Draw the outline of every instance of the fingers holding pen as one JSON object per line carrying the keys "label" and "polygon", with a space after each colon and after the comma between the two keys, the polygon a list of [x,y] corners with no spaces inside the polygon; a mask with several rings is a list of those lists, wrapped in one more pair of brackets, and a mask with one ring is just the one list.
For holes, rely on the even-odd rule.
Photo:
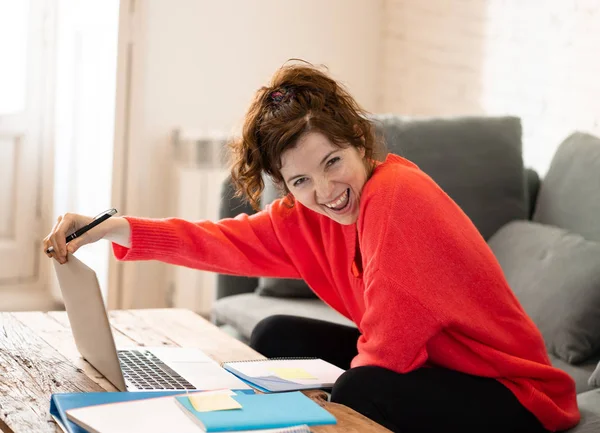
{"label": "fingers holding pen", "polygon": [[56,223],[51,232],[47,237],[44,243],[45,251],[46,255],[55,259],[60,263],[63,264],[67,262],[66,233],[70,228],[73,223],[72,219],[68,213],[63,216],[59,216]]}
{"label": "fingers holding pen", "polygon": [[96,226],[117,213],[116,209],[110,209],[94,218],[73,213],[67,213],[58,217],[57,221],[49,235],[44,239],[43,244],[44,253],[50,258],[53,258],[62,264],[68,262],[68,254],[72,254],[85,244],[93,242],[103,238],[108,229],[106,223],[98,230]]}
{"label": "fingers holding pen", "polygon": [[79,248],[80,246],[85,244],[87,236],[90,236],[86,233],[81,236],[71,241],[70,241],[66,247],[67,255],[75,253]]}
{"label": "fingers holding pen", "polygon": [[60,221],[57,221],[54,226],[52,230],[43,240],[42,244],[44,252],[49,258],[52,258],[54,249],[52,245],[51,238],[51,236],[59,222]]}
{"label": "fingers holding pen", "polygon": [[54,254],[54,249],[51,244],[50,239],[49,240],[50,236],[49,234],[43,241],[43,250],[47,257],[52,258],[54,257],[53,252]]}
{"label": "fingers holding pen", "polygon": [[57,256],[55,252],[56,248],[53,243],[53,234],[56,230],[61,221],[62,217],[59,216],[50,233],[44,238],[43,243],[43,250],[47,257],[57,259]]}

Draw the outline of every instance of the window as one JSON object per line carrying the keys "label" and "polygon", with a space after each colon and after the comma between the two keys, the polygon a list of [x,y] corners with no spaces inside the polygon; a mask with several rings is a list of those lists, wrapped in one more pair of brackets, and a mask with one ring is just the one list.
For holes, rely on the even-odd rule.
{"label": "window", "polygon": [[29,0],[0,0],[0,115],[16,114],[25,110],[26,103],[27,63],[29,23]]}

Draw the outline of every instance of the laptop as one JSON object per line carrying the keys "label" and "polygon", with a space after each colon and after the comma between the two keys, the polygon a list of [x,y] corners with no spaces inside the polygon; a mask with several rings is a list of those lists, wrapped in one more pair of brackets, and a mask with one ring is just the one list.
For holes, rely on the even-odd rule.
{"label": "laptop", "polygon": [[97,277],[94,271],[73,255],[69,255],[68,262],[62,265],[53,260],[56,273],[77,348],[83,358],[101,373],[120,391],[144,391],[189,390],[194,389],[205,390],[222,389],[251,390],[249,386],[223,368],[199,349],[174,347],[138,347],[116,348]]}

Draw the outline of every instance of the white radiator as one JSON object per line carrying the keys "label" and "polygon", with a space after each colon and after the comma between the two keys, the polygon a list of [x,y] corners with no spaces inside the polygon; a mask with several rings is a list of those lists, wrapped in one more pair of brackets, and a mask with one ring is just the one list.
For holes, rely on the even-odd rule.
{"label": "white radiator", "polygon": [[[176,174],[176,206],[174,216],[193,221],[206,220],[217,221],[219,212],[221,186],[228,174],[228,170],[224,167],[222,153],[226,140],[213,134],[209,136],[187,132],[186,134],[176,131],[173,138],[175,152]],[[174,267],[172,271],[172,283],[168,304],[174,307],[188,308],[206,317],[210,315],[216,292],[216,274],[183,267]]]}

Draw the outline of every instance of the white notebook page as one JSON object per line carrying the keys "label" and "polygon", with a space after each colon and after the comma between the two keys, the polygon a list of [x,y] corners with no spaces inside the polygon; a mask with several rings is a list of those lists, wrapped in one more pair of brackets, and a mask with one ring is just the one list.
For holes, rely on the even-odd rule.
{"label": "white notebook page", "polygon": [[344,373],[344,370],[327,362],[320,359],[301,359],[253,361],[247,362],[232,362],[227,364],[241,373],[249,377],[256,377],[273,376],[277,374],[272,370],[283,369],[301,369],[316,379],[289,378],[288,380],[298,383],[307,385],[320,384],[333,384],[340,375]]}
{"label": "white notebook page", "polygon": [[[204,431],[184,410],[172,396],[101,405],[68,410],[67,415],[70,420],[85,428],[90,428],[91,433],[129,433],[133,432],[156,433],[174,432],[179,433],[200,433]],[[311,433],[307,425],[287,428],[245,431],[238,431],[235,433]]]}
{"label": "white notebook page", "polygon": [[185,414],[180,406],[172,396],[101,405],[67,410],[67,418],[81,426],[87,426],[92,432],[105,433],[129,433],[133,432],[158,433],[170,432],[185,433],[198,433],[203,431],[196,423]]}

